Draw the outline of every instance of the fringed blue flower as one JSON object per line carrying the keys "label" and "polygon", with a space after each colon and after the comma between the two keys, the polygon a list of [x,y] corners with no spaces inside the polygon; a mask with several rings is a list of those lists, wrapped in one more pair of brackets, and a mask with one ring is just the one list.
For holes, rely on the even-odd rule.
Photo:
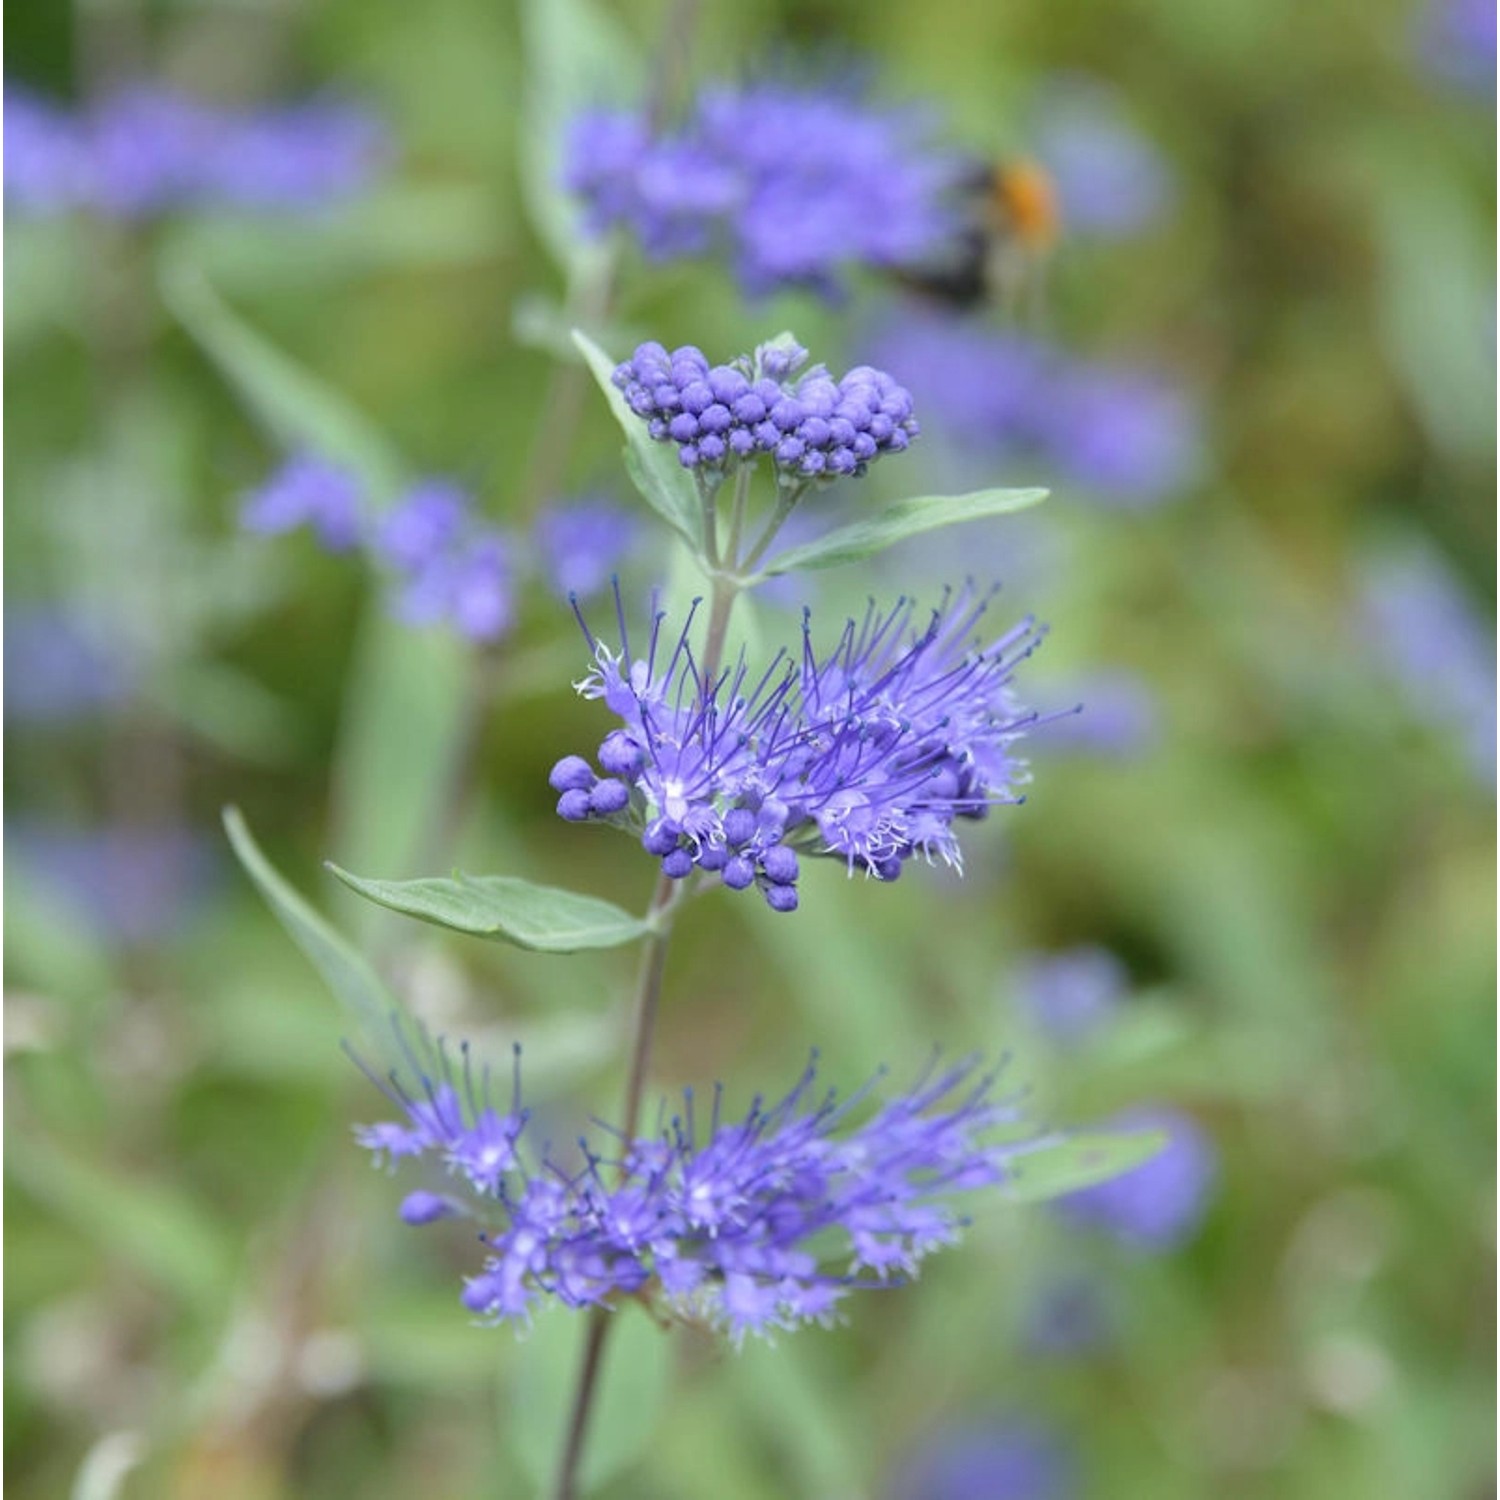
{"label": "fringed blue flower", "polygon": [[622,724],[602,741],[594,764],[569,755],[551,773],[560,815],[570,821],[605,820],[633,831],[672,879],[707,871],[733,890],[756,886],[774,910],[795,910],[799,855],[835,857],[882,880],[894,880],[911,857],[962,864],[955,822],[983,818],[993,804],[1017,802],[1028,774],[1013,745],[1036,718],[1019,707],[1009,687],[1013,671],[1037,645],[1041,634],[1029,618],[987,646],[973,640],[990,599],[965,587],[924,618],[911,599],[848,623],[832,649],[820,654],[813,644],[810,616],[805,615],[800,659],[780,652],[758,676],[743,661],[705,681],[690,642],[696,606],[674,641],[664,633],[665,615],[656,613],[643,654],[634,654],[617,594],[620,649],[609,648],[584,625],[595,664],[577,688],[585,697],[601,699]]}
{"label": "fringed blue flower", "polygon": [[971,1060],[929,1069],[906,1094],[872,1105],[874,1081],[845,1100],[816,1088],[816,1055],[785,1097],[769,1105],[757,1096],[743,1118],[727,1119],[717,1086],[707,1120],[701,1120],[692,1091],[684,1092],[681,1112],[661,1119],[654,1134],[629,1141],[610,1131],[598,1146],[581,1139],[567,1161],[527,1138],[529,1117],[520,1100],[519,1055],[508,1108],[494,1105],[488,1074],[477,1074],[465,1045],[457,1054],[425,1041],[407,1049],[415,1091],[393,1077],[379,1083],[404,1118],[358,1129],[357,1138],[381,1162],[424,1161],[433,1169],[433,1186],[407,1195],[400,1212],[406,1223],[423,1224],[461,1213],[481,1223],[486,1258],[462,1294],[465,1306],[490,1321],[525,1320],[539,1302],[552,1297],[575,1309],[640,1296],[661,1313],[726,1331],[734,1340],[829,1319],[852,1288],[895,1284],[914,1274],[925,1255],[956,1240],[963,1224],[946,1201],[952,1194],[1002,1183],[1010,1160],[1043,1140],[1020,1129],[1017,1102],[996,1095],[996,1077]]}

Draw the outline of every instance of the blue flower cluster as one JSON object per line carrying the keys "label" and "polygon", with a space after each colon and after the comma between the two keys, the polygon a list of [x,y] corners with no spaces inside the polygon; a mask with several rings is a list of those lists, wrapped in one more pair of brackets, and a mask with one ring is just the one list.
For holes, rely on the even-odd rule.
{"label": "blue flower cluster", "polygon": [[1086,1040],[1114,1019],[1128,995],[1130,979],[1122,961],[1108,949],[1091,943],[1050,954],[1030,954],[1019,963],[1015,986],[1018,998],[1035,1025],[1055,1041],[1068,1045]]}
{"label": "blue flower cluster", "polygon": [[1411,545],[1364,560],[1355,626],[1367,640],[1377,664],[1406,701],[1411,712],[1449,732],[1462,749],[1477,783],[1493,792],[1496,778],[1496,734],[1497,712],[1495,635],[1479,608],[1438,552],[1422,545]]}
{"label": "blue flower cluster", "polygon": [[249,531],[267,535],[281,535],[307,526],[325,549],[334,552],[350,551],[359,544],[363,527],[361,486],[355,474],[310,452],[294,453],[260,486],[247,497],[240,511],[240,523]]}
{"label": "blue flower cluster", "polygon": [[885,372],[864,365],[852,369],[836,381],[821,364],[792,382],[808,355],[798,345],[762,344],[751,357],[712,367],[699,349],[687,345],[669,353],[661,344],[648,341],[614,371],[613,379],[632,411],[646,422],[653,440],[676,443],[683,467],[714,471],[767,453],[781,475],[807,480],[860,475],[879,454],[903,451],[918,432],[911,395]]}
{"label": "blue flower cluster", "polygon": [[1029,1418],[1007,1413],[981,1422],[950,1427],[933,1433],[898,1470],[890,1489],[882,1492],[887,1500],[1074,1500],[1079,1493],[1077,1460],[1056,1431]]}
{"label": "blue flower cluster", "polygon": [[11,722],[39,726],[65,724],[83,716],[116,708],[128,703],[141,678],[141,663],[122,632],[73,608],[55,604],[6,602],[3,625],[4,700],[6,716]]}
{"label": "blue flower cluster", "polygon": [[19,880],[57,910],[58,918],[95,939],[127,949],[168,941],[190,923],[212,893],[219,868],[216,847],[198,832],[180,823],[157,825],[118,823],[85,827],[24,815],[6,820],[5,851]]}
{"label": "blue flower cluster", "polygon": [[1197,412],[1187,395],[1161,373],[1133,365],[1082,360],[1043,340],[995,331],[949,316],[926,312],[888,321],[869,341],[870,357],[900,370],[924,410],[938,413],[932,429],[961,449],[990,458],[1033,459],[1048,482],[1075,487],[1099,501],[1125,508],[1144,508],[1173,496],[1197,478],[1202,464]]}
{"label": "blue flower cluster", "polygon": [[427,479],[411,487],[378,522],[371,521],[364,488],[357,474],[305,451],[290,457],[243,503],[240,519],[246,529],[276,535],[308,526],[326,550],[343,553],[364,545],[395,578],[394,610],[413,625],[447,625],[472,640],[488,644],[503,637],[514,622],[518,578],[535,570],[556,593],[584,596],[597,592],[629,554],[640,532],[635,517],[601,496],[553,504],[538,516],[534,538],[519,538],[476,519],[472,497],[461,487],[445,479]]}
{"label": "blue flower cluster", "polygon": [[[1018,1108],[994,1095],[995,1075],[981,1075],[972,1060],[928,1073],[909,1092],[876,1105],[861,1124],[851,1123],[871,1089],[841,1101],[832,1089],[815,1095],[816,1057],[780,1102],[754,1101],[743,1119],[725,1119],[719,1088],[703,1134],[690,1090],[680,1112],[651,1137],[626,1140],[614,1133],[599,1153],[580,1140],[581,1157],[565,1164],[527,1141],[528,1113],[520,1104],[519,1055],[510,1108],[503,1113],[491,1103],[487,1074],[477,1083],[466,1047],[457,1067],[442,1046],[428,1046],[414,1093],[392,1079],[380,1084],[405,1118],[358,1129],[357,1139],[381,1161],[423,1160],[439,1168],[447,1181],[406,1197],[400,1215],[414,1225],[462,1214],[480,1222],[487,1255],[482,1271],[468,1280],[462,1301],[474,1314],[493,1320],[526,1320],[537,1301],[549,1297],[575,1308],[640,1297],[662,1313],[721,1329],[735,1339],[830,1319],[851,1288],[892,1284],[914,1273],[926,1254],[957,1239],[962,1224],[941,1198],[1005,1181],[1008,1162],[1042,1142],[1017,1131]],[[1005,1126],[1005,1145],[990,1141]]]}
{"label": "blue flower cluster", "polygon": [[1032,128],[1036,156],[1048,172],[1059,201],[1065,231],[1115,240],[1139,233],[1158,221],[1170,206],[1175,195],[1175,182],[1157,147],[1134,127],[1119,100],[1109,91],[1089,78],[1068,77],[1054,80],[1042,102]]}
{"label": "blue flower cluster", "polygon": [[384,154],[384,131],[368,112],[344,103],[317,101],[244,112],[220,109],[168,88],[141,86],[122,91],[77,116],[26,89],[6,85],[4,179],[6,200],[23,211],[40,214],[85,210],[122,219],[148,217],[189,206],[211,205],[262,210],[314,210],[364,187]]}
{"label": "blue flower cluster", "polygon": [[955,820],[983,818],[993,803],[1014,802],[1027,774],[1011,747],[1035,718],[1019,709],[1010,690],[1011,675],[1040,639],[1030,619],[983,648],[972,637],[989,601],[966,590],[946,597],[924,622],[911,599],[848,624],[830,651],[816,653],[805,613],[800,657],[781,652],[757,679],[743,662],[706,681],[690,644],[691,613],[674,645],[663,640],[663,614],[656,613],[644,656],[634,657],[620,609],[621,649],[615,652],[588,632],[595,666],[578,686],[584,697],[600,698],[623,725],[604,738],[596,758],[602,777],[580,756],[565,757],[551,772],[560,815],[569,821],[604,820],[634,831],[671,879],[705,870],[734,890],[756,886],[775,911],[796,909],[798,853],[836,857],[883,880],[894,880],[914,855],[961,865]]}
{"label": "blue flower cluster", "polygon": [[957,196],[968,164],[960,154],[933,144],[931,120],[915,111],[882,109],[846,92],[761,83],[739,87],[721,86],[701,92],[681,126],[673,132],[654,132],[643,110],[591,112],[574,122],[564,173],[565,184],[584,204],[587,221],[597,231],[624,227],[654,260],[724,253],[733,259],[741,284],[754,295],[790,285],[807,286],[831,298],[842,291],[845,269],[856,265],[887,269],[919,265],[962,227]]}
{"label": "blue flower cluster", "polygon": [[492,642],[507,632],[514,615],[513,563],[511,548],[500,530],[477,523],[473,515],[471,498],[461,487],[444,480],[427,480],[411,489],[383,519],[376,536],[376,552],[394,569],[400,581],[396,605],[398,616],[415,625],[448,624],[473,641]]}
{"label": "blue flower cluster", "polygon": [[1057,1201],[1057,1210],[1075,1223],[1099,1229],[1127,1247],[1144,1252],[1166,1252],[1187,1242],[1197,1232],[1209,1207],[1218,1172],[1217,1153],[1210,1137],[1193,1117],[1177,1109],[1155,1108],[1127,1112],[1113,1120],[1112,1127],[1124,1130],[1156,1129],[1166,1133],[1166,1145],[1151,1158],[1121,1175],[1067,1195]]}
{"label": "blue flower cluster", "polygon": [[1497,0],[1429,0],[1418,16],[1418,49],[1423,64],[1434,77],[1461,90],[1477,100],[1493,101],[1496,92]]}

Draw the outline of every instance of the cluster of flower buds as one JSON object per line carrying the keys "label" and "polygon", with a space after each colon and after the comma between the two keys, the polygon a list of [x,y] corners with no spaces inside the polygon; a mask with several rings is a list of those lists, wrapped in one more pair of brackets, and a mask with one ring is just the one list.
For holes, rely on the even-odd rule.
{"label": "cluster of flower buds", "polygon": [[757,807],[738,805],[719,816],[702,806],[674,805],[678,818],[655,806],[646,790],[633,799],[633,789],[647,770],[647,753],[626,731],[613,731],[600,746],[599,765],[618,774],[601,778],[583,757],[571,754],[556,762],[549,782],[559,793],[557,813],[567,821],[612,820],[633,814],[641,824],[641,847],[660,861],[662,871],[669,879],[682,880],[697,870],[718,875],[725,887],[737,891],[756,887],[773,910],[784,913],[797,910],[800,861],[795,850],[782,841],[791,810],[775,798],[764,798]]}
{"label": "cluster of flower buds", "polygon": [[751,357],[712,367],[701,350],[689,345],[670,351],[656,341],[640,345],[630,360],[617,366],[613,379],[633,413],[646,422],[652,439],[674,443],[684,468],[714,471],[767,454],[783,476],[803,480],[860,475],[880,454],[903,451],[918,432],[911,395],[888,374],[869,366],[856,366],[836,381],[821,364],[794,379],[808,356],[798,345],[780,341],[760,346]]}

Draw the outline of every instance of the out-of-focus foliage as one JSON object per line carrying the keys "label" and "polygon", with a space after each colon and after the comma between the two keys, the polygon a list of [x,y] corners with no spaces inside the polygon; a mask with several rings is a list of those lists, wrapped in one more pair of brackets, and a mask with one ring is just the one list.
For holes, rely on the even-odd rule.
{"label": "out-of-focus foliage", "polygon": [[[410,1010],[498,1058],[524,1043],[528,1090],[564,1140],[617,1092],[629,954],[530,952],[416,924],[350,897],[320,862],[396,880],[482,870],[588,892],[636,914],[650,882],[639,850],[555,817],[547,769],[601,728],[568,686],[588,665],[574,621],[552,592],[527,585],[512,634],[487,650],[394,620],[379,576],[354,559],[239,530],[240,503],[290,451],[308,444],[358,471],[378,507],[423,474],[457,476],[490,521],[528,535],[541,501],[590,490],[629,500],[616,425],[571,352],[575,322],[613,352],[647,336],[729,357],[788,327],[835,365],[880,353],[898,379],[907,294],[871,277],[835,306],[792,292],[747,304],[726,265],[620,259],[613,307],[597,297],[612,257],[578,242],[554,185],[559,124],[574,108],[756,71],[867,68],[879,96],[933,104],[958,146],[1048,162],[1074,196],[1100,162],[1115,195],[966,327],[1063,351],[1067,368],[1148,370],[1185,396],[1196,448],[1170,493],[1112,506],[1105,482],[1139,420],[1089,386],[1079,438],[978,453],[927,409],[923,440],[887,461],[837,518],[854,526],[902,495],[1048,484],[1044,506],[901,542],[871,564],[768,585],[752,627],[784,639],[804,598],[832,626],[872,589],[929,597],[972,574],[1052,627],[1018,687],[1044,709],[1087,708],[1034,734],[1029,802],[974,830],[964,881],[914,867],[891,888],[812,868],[791,918],[731,900],[690,909],[672,953],[656,1066],[661,1089],[722,1079],[737,1102],[798,1068],[812,1042],[841,1085],[944,1049],[1010,1050],[1049,1119],[1090,1124],[1143,1107],[1189,1117],[1213,1151],[1205,1213],[1151,1248],[1090,1214],[996,1206],[911,1289],[851,1303],[849,1324],[732,1354],[691,1333],[664,1340],[636,1313],[595,1459],[600,1496],[806,1497],[1006,1496],[1480,1497],[1493,1492],[1493,1095],[1494,102],[1433,7],[1172,0],[687,5],[481,4],[120,4],[12,8],[8,76],[70,107],[145,77],[237,105],[336,93],[376,112],[389,146],[363,190],[290,214],[197,202],[158,219],[7,212],[7,1477],[17,1497],[528,1495],[546,1469],[568,1341],[552,1317],[531,1342],[469,1324],[456,1296],[474,1249],[462,1230],[413,1235],[348,1133],[380,1104],[338,1047],[352,1025],[231,861],[218,817],[235,802],[282,873],[365,950]],[[1117,993],[1040,998],[1036,961],[1090,944],[1117,956]],[[558,463],[534,458],[539,425],[561,398],[577,411]],[[1114,1220],[1162,1225],[1172,1182]],[[677,586],[664,546],[640,571]]]}

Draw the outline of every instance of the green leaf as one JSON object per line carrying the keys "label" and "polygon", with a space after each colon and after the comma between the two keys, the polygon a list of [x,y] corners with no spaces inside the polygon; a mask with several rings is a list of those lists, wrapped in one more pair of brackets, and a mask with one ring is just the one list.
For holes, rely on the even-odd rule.
{"label": "green leaf", "polygon": [[759,578],[766,578],[797,570],[822,569],[862,560],[911,537],[946,526],[1011,513],[1041,502],[1049,492],[1044,489],[992,489],[956,496],[927,496],[901,501],[872,518],[841,527],[816,540],[778,554],[760,571]]}
{"label": "green leaf", "polygon": [[389,498],[401,487],[402,463],[379,430],[350,403],[263,338],[222,301],[201,271],[181,254],[164,256],[160,271],[161,294],[174,315],[219,369],[275,440],[285,448],[308,447],[358,473],[377,499]]}
{"label": "green leaf", "polygon": [[[613,1313],[599,1371],[596,1399],[578,1476],[579,1493],[593,1492],[641,1457],[649,1445],[670,1386],[672,1348],[669,1335],[646,1316],[626,1309]],[[555,1306],[539,1314],[518,1353],[504,1413],[509,1430],[509,1442],[518,1462],[538,1491],[543,1493],[556,1477],[589,1320],[584,1314]]]}
{"label": "green leaf", "polygon": [[1166,1134],[1159,1130],[1130,1132],[1102,1132],[1074,1134],[1009,1159],[1007,1180],[1001,1190],[1014,1202],[1031,1202],[1052,1199],[1127,1173],[1157,1154],[1166,1143]]}
{"label": "green leaf", "polygon": [[407,881],[386,881],[360,878],[330,863],[328,869],[358,894],[391,910],[471,935],[502,940],[531,950],[562,953],[617,946],[644,936],[650,930],[644,921],[601,899],[505,876],[426,878]]}
{"label": "green leaf", "polygon": [[1494,267],[1492,223],[1464,184],[1437,170],[1419,155],[1402,150],[1382,160],[1375,180],[1382,184],[1377,207],[1378,248],[1380,253],[1382,330],[1392,367],[1432,444],[1461,459],[1492,463],[1495,442]]}
{"label": "green leaf", "polygon": [[573,342],[582,353],[626,439],[625,466],[640,494],[687,542],[696,556],[701,550],[701,506],[694,478],[678,463],[673,445],[653,442],[647,434],[645,424],[631,412],[611,378],[617,363],[580,330],[573,330]]}
{"label": "green leaf", "polygon": [[[480,713],[484,659],[456,633],[441,629],[417,629],[395,617],[383,599],[371,598],[357,634],[347,675],[334,764],[331,846],[354,867],[415,872],[451,855],[435,846],[436,831],[450,825],[455,815],[449,804],[479,725],[468,716]],[[350,928],[363,943],[369,935],[367,920],[377,916],[367,907],[348,901]]]}
{"label": "green leaf", "polygon": [[256,844],[237,808],[227,807],[223,814],[224,826],[235,855],[293,941],[298,945],[354,1020],[366,1044],[374,1048],[382,1064],[388,1068],[401,1063],[394,1041],[393,1020],[401,1015],[401,1007],[366,960],[341,937],[276,871]]}
{"label": "green leaf", "polygon": [[612,13],[585,0],[527,0],[520,9],[526,84],[523,99],[520,138],[520,180],[532,223],[558,264],[577,277],[589,260],[608,253],[584,228],[580,206],[562,187],[566,133],[581,111],[613,103],[637,103],[645,70],[633,39]]}

